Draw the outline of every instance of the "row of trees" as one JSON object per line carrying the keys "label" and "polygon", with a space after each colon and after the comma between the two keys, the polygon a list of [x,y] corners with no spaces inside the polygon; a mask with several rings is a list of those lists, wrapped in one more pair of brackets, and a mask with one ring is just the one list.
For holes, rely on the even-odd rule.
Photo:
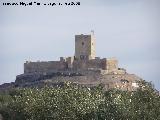
{"label": "row of trees", "polygon": [[13,90],[6,94],[1,94],[0,99],[0,112],[4,119],[5,120],[160,120],[160,97],[156,90],[155,90],[151,84],[143,81],[139,85],[139,89],[136,91],[123,91],[112,89],[114,90],[104,91],[102,86],[98,86],[94,88],[81,87],[77,85],[76,86],[71,84],[67,83],[62,87],[45,87],[40,89],[36,88],[32,89],[28,88],[24,89]]}

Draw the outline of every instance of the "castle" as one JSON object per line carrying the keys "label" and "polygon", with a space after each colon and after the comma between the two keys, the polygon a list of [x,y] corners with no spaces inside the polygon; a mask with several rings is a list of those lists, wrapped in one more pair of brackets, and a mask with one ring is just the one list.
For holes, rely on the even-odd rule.
{"label": "castle", "polygon": [[24,64],[24,73],[16,77],[16,81],[15,82],[17,86],[27,86],[47,84],[52,85],[56,85],[60,83],[61,82],[69,81],[75,83],[87,86],[94,86],[98,84],[104,84],[104,85],[106,89],[115,88],[127,90],[134,90],[136,87],[136,81],[142,79],[137,76],[136,75],[127,73],[125,69],[123,68],[119,68],[118,65],[118,60],[114,58],[101,58],[96,56],[96,41],[93,31],[91,34],[87,35],[75,35],[75,52],[74,56],[70,57],[60,57],[60,61],[39,61],[35,62],[27,61]]}
{"label": "castle", "polygon": [[60,60],[58,61],[54,61],[40,62],[42,61],[34,62],[26,61],[26,63],[24,63],[24,73],[28,73],[39,72],[39,73],[43,72],[62,71],[82,71],[95,70],[99,70],[104,72],[102,73],[111,74],[125,74],[126,71],[124,69],[118,68],[118,60],[117,60],[114,58],[105,58],[101,59],[100,57],[96,57],[96,51],[95,47],[96,47],[95,37],[93,33],[89,35],[82,35],[84,34],[79,35],[75,35],[75,55],[72,57],[60,57]]}

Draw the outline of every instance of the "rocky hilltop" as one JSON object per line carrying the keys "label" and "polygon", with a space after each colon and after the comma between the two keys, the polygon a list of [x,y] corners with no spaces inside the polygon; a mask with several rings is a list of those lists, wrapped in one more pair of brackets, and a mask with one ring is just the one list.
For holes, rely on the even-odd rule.
{"label": "rocky hilltop", "polygon": [[88,71],[91,73],[87,73],[63,72],[62,72],[45,73],[45,74],[40,73],[36,73],[22,74],[17,76],[15,82],[10,83],[6,83],[0,86],[0,88],[1,90],[13,88],[35,87],[43,87],[47,85],[48,86],[54,86],[61,85],[65,82],[70,82],[74,84],[77,84],[89,87],[98,86],[96,85],[102,84],[105,88],[107,90],[113,88],[115,88],[125,90],[135,90],[136,88],[136,82],[142,80],[142,79],[137,76],[133,74],[127,74],[129,73],[123,74],[103,74],[97,71]]}

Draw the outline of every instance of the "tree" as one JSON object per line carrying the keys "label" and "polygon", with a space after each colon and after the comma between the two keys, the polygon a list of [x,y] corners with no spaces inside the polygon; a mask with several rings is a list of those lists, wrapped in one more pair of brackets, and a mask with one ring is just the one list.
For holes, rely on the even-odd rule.
{"label": "tree", "polygon": [[0,114],[7,120],[55,120],[107,120],[140,120],[160,120],[160,96],[154,88],[152,84],[145,81],[139,81],[138,85],[138,89],[135,91],[124,91],[115,89],[107,90],[109,91],[104,91],[102,86],[92,88],[84,87],[76,85],[72,85],[71,83],[67,83],[60,87],[58,86],[56,87],[32,88],[17,89],[12,91],[7,94],[0,95]]}

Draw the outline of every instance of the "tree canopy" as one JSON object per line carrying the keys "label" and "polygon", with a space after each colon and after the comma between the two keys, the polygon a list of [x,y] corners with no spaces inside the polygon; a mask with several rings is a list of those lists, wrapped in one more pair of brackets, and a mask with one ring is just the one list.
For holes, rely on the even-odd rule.
{"label": "tree canopy", "polygon": [[115,89],[107,90],[109,91],[104,91],[103,87],[99,85],[99,86],[92,88],[84,87],[67,83],[63,86],[59,87],[55,87],[33,88],[28,88],[12,90],[7,94],[0,94],[0,113],[3,117],[4,120],[63,120],[160,120],[160,97],[158,93],[154,88],[152,84],[144,81],[139,82],[139,88],[135,91],[124,91]]}

